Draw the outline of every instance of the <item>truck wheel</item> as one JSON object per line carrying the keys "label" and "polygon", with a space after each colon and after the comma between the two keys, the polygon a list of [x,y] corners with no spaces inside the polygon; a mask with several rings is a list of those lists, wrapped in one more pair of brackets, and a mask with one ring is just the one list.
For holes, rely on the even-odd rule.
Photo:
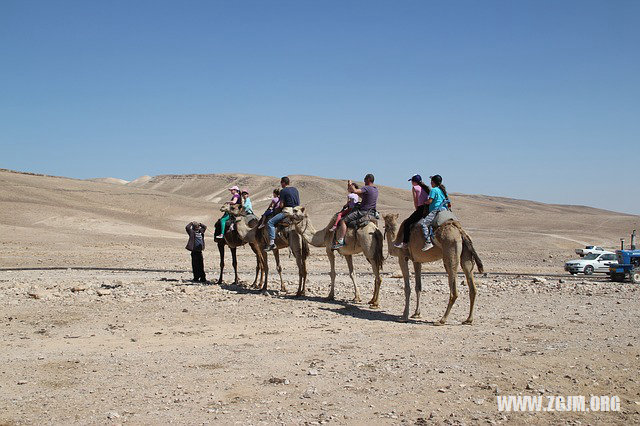
{"label": "truck wheel", "polygon": [[589,265],[587,265],[584,269],[584,274],[587,275],[592,275],[594,273],[594,269],[593,266]]}
{"label": "truck wheel", "polygon": [[635,269],[629,272],[631,282],[635,284],[640,284],[640,269]]}

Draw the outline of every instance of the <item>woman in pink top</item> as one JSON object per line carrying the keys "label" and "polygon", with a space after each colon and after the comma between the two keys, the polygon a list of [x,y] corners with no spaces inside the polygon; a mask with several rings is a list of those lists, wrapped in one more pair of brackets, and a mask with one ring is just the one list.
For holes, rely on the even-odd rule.
{"label": "woman in pink top", "polygon": [[[334,224],[330,230],[331,232],[335,231],[341,219],[346,215],[351,212],[356,205],[359,201],[358,195],[354,193],[349,193],[347,197],[347,204],[343,208],[338,214],[336,220]],[[355,183],[353,186],[357,189],[359,188]]]}
{"label": "woman in pink top", "polygon": [[404,227],[403,231],[402,242],[396,241],[395,246],[398,248],[406,248],[409,238],[412,225],[424,217],[428,212],[428,206],[427,202],[429,197],[430,188],[423,182],[420,174],[415,174],[410,180],[412,184],[412,193],[415,210],[403,223]]}
{"label": "woman in pink top", "polygon": [[[240,191],[239,187],[235,185],[228,189],[232,195],[232,199],[224,204],[240,204],[242,203]],[[225,213],[220,220],[219,230],[220,232],[214,238],[219,240],[224,238],[225,231],[227,222],[230,217],[229,213]]]}

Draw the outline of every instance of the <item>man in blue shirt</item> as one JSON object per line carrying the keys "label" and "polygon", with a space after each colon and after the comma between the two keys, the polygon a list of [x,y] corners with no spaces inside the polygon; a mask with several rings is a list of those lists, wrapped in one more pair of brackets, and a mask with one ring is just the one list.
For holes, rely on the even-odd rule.
{"label": "man in blue shirt", "polygon": [[296,207],[300,205],[299,191],[294,187],[289,186],[290,182],[289,178],[285,176],[281,178],[280,184],[282,188],[280,192],[280,203],[278,213],[267,221],[267,226],[269,238],[269,243],[265,250],[270,251],[276,249],[275,241],[276,235],[276,225],[286,217],[282,211],[283,207]]}

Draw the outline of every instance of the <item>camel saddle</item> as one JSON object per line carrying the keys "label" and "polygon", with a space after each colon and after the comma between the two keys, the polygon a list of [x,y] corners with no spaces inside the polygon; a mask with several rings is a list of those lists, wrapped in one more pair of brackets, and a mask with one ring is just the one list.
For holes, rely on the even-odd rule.
{"label": "camel saddle", "polygon": [[[433,236],[433,232],[439,227],[450,220],[458,220],[454,213],[448,210],[443,210],[438,212],[430,226],[430,232]],[[421,220],[411,225],[412,228],[416,226],[421,226]]]}
{"label": "camel saddle", "polygon": [[377,227],[380,215],[376,210],[372,210],[366,215],[348,224],[348,228],[358,229],[362,228],[366,226],[372,221]]}
{"label": "camel saddle", "polygon": [[452,212],[448,210],[439,211],[432,223],[432,226],[434,229],[439,227],[449,220],[453,220],[457,221],[458,219],[453,212]]}

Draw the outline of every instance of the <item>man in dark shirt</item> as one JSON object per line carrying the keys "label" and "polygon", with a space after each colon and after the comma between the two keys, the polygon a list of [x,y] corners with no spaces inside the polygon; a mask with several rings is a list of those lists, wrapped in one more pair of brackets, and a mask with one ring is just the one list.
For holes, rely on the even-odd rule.
{"label": "man in dark shirt", "polygon": [[194,277],[194,281],[206,282],[206,277],[204,269],[203,255],[202,252],[205,249],[204,234],[207,228],[204,224],[193,221],[186,226],[186,230],[189,235],[189,240],[186,249],[191,251],[192,263],[192,268]]}
{"label": "man in dark shirt", "polygon": [[289,178],[285,176],[281,178],[281,184],[279,212],[267,222],[267,226],[269,238],[269,244],[266,249],[268,251],[272,250],[276,248],[275,242],[276,234],[276,225],[284,219],[285,217],[284,213],[282,213],[282,209],[286,207],[296,207],[300,205],[299,191],[294,187],[289,186],[290,182]]}
{"label": "man in dark shirt", "polygon": [[374,181],[374,174],[367,174],[364,178],[365,186],[359,189],[355,188],[352,181],[348,180],[349,192],[359,194],[362,200],[358,209],[356,208],[342,219],[336,232],[336,243],[332,247],[333,250],[337,250],[345,245],[344,238],[347,231],[347,225],[360,219],[370,214],[374,214],[377,206],[378,192],[378,188],[373,185]]}

